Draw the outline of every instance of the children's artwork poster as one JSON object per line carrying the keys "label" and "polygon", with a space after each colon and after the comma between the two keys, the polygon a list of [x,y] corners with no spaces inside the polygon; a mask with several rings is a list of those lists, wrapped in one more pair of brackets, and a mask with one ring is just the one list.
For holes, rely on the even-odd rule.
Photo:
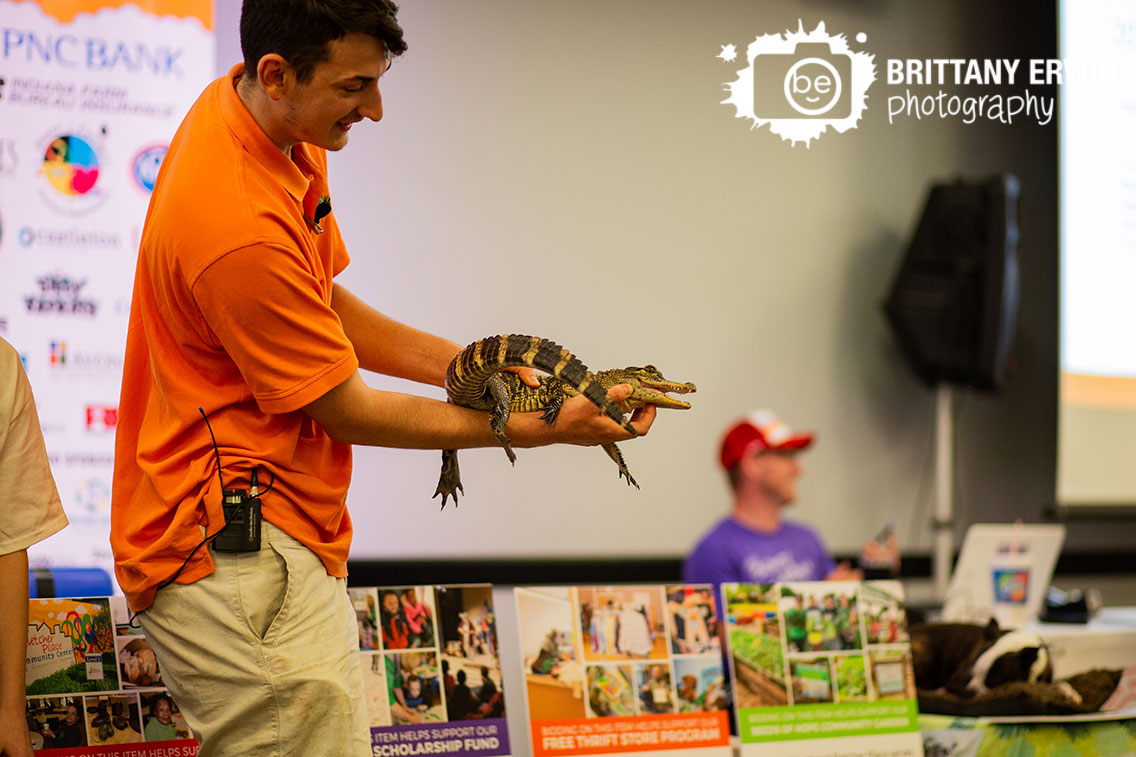
{"label": "children's artwork poster", "polygon": [[840,582],[824,581],[771,584],[722,584],[722,589],[742,756],[767,754],[773,745],[778,755],[889,755],[895,757],[924,755],[918,727],[917,695],[901,585],[898,581]]}
{"label": "children's artwork poster", "polygon": [[373,753],[376,757],[397,757],[432,754],[493,756],[510,754],[503,687],[491,585],[460,585],[450,586],[361,587],[348,589],[358,622],[362,674],[370,721]]}
{"label": "children's artwork poster", "polygon": [[199,749],[176,703],[163,685],[156,658],[140,628],[131,626],[124,598],[30,599],[27,639],[26,720],[30,740],[37,757],[105,755],[123,757],[193,757]]}
{"label": "children's artwork poster", "polygon": [[730,752],[729,705],[714,592],[711,585],[642,585],[638,586],[524,587],[514,589],[533,756],[617,754],[643,752],[728,756]]}

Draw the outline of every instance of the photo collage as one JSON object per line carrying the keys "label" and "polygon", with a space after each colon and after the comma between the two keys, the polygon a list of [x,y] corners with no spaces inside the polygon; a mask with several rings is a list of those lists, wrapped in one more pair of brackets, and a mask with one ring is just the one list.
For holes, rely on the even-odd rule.
{"label": "photo collage", "polygon": [[749,708],[916,699],[916,693],[900,583],[893,581],[859,582],[814,582],[771,584],[726,584],[723,588],[739,711]]}
{"label": "photo collage", "polygon": [[529,716],[533,722],[719,711],[728,707],[713,588],[709,586],[644,586],[532,587],[515,589]]}
{"label": "photo collage", "polygon": [[26,723],[34,750],[170,741],[192,737],[178,706],[163,685],[160,668],[146,638],[135,622],[133,626],[123,597],[81,599],[32,599],[29,603],[28,652],[26,683]]}
{"label": "photo collage", "polygon": [[491,586],[485,585],[350,588],[349,593],[357,617],[362,671],[371,728],[504,718],[505,705]]}

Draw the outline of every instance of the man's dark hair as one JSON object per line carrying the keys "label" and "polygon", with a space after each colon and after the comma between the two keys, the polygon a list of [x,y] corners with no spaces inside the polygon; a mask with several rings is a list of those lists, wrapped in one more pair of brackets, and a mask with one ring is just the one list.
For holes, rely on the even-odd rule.
{"label": "man's dark hair", "polygon": [[309,82],[318,63],[329,60],[329,43],[350,33],[361,33],[375,37],[383,44],[388,60],[405,52],[407,48],[402,29],[395,18],[399,7],[389,0],[243,0],[240,24],[240,37],[246,76],[255,76],[258,63],[264,55],[275,53],[284,58],[294,70],[300,83]]}

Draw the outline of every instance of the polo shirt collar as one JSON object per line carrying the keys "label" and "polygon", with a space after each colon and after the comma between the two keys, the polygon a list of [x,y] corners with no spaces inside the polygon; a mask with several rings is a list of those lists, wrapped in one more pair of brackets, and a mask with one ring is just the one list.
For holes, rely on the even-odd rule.
{"label": "polo shirt collar", "polygon": [[[312,189],[326,191],[326,181],[307,155],[307,144],[296,144],[292,150],[295,162],[276,146],[255,120],[237,94],[234,81],[243,74],[243,62],[233,66],[219,82],[221,112],[228,126],[252,157],[271,171],[285,189],[298,201],[302,202]],[[313,182],[320,187],[312,187]]]}

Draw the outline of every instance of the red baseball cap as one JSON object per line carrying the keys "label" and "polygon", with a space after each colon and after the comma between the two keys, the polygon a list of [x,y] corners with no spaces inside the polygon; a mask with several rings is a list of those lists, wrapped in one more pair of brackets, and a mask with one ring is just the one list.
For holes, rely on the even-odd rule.
{"label": "red baseball cap", "polygon": [[813,432],[795,432],[780,420],[771,410],[764,409],[753,412],[736,422],[725,434],[722,441],[720,453],[720,461],[724,469],[728,471],[738,464],[746,455],[756,451],[769,450],[789,450],[804,449],[812,443],[814,436]]}

